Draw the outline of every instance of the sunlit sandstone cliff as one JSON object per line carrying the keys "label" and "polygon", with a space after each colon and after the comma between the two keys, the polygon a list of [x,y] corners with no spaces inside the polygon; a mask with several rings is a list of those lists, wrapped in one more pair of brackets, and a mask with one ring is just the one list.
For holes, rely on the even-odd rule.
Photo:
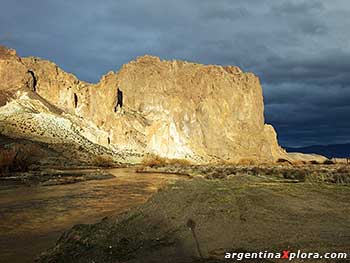
{"label": "sunlit sandstone cliff", "polygon": [[[31,57],[25,58],[16,57],[15,52],[2,48],[0,52],[0,89],[1,95],[0,106],[6,107],[6,118],[0,116],[0,132],[9,136],[23,136],[41,140],[40,136],[19,128],[9,128],[10,119],[14,116],[21,119],[19,112],[31,109],[34,114],[47,114],[42,117],[44,123],[49,115],[53,122],[66,120],[75,128],[74,136],[80,136],[93,144],[101,146],[115,156],[122,152],[132,153],[140,159],[144,153],[153,153],[170,158],[185,158],[197,162],[220,161],[236,162],[246,159],[262,162],[275,161],[279,158],[289,158],[285,151],[279,147],[273,127],[264,123],[264,109],[262,91],[259,80],[254,74],[242,72],[238,67],[228,66],[204,65],[179,61],[163,61],[156,57],[143,56],[123,66],[119,72],[109,72],[96,84],[90,84],[79,80],[71,74],[65,72],[49,61]],[[123,93],[123,108],[114,111],[118,86]],[[14,103],[21,104],[23,109],[17,113],[12,110]],[[26,97],[27,106],[23,105]],[[60,138],[64,135],[55,135]]]}

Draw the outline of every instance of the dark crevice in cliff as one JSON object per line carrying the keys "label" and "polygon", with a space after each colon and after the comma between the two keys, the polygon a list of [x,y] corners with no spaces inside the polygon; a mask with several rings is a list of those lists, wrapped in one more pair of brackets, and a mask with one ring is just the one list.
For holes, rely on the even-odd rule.
{"label": "dark crevice in cliff", "polygon": [[32,70],[28,70],[28,73],[31,75],[33,83],[32,81],[32,87],[31,87],[34,92],[36,92],[37,84],[37,79],[34,72]]}
{"label": "dark crevice in cliff", "polygon": [[118,87],[117,92],[117,101],[116,105],[114,109],[114,112],[117,112],[117,109],[119,105],[121,109],[123,106],[123,93]]}
{"label": "dark crevice in cliff", "polygon": [[77,108],[78,104],[78,97],[76,93],[74,93],[74,107]]}

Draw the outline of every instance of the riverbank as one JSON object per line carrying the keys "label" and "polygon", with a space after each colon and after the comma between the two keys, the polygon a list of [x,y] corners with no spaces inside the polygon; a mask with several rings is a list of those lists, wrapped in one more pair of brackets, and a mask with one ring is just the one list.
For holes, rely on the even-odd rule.
{"label": "riverbank", "polygon": [[[39,258],[41,263],[63,262],[68,263],[99,262],[103,263],[122,262],[182,262],[222,262],[226,252],[263,251],[279,252],[283,250],[325,252],[347,252],[350,247],[350,222],[349,213],[350,187],[345,185],[284,180],[277,181],[273,178],[248,174],[237,174],[217,179],[196,178],[178,182],[157,193],[146,203],[114,218],[110,218],[93,225],[77,225],[60,237],[56,245]],[[316,262],[328,262],[323,259]],[[275,262],[270,260],[261,262]],[[292,262],[303,262],[296,260]]]}
{"label": "riverbank", "polygon": [[22,186],[34,186],[39,185],[46,186],[59,185],[70,184],[92,180],[101,180],[114,178],[115,177],[104,169],[93,169],[47,169],[39,171],[15,172],[7,174],[0,176],[0,182],[1,188],[5,187]]}

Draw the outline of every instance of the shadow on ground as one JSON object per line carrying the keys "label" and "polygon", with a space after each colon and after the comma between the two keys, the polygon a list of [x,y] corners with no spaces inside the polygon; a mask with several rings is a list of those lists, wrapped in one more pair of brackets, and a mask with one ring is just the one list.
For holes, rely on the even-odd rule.
{"label": "shadow on ground", "polygon": [[[40,257],[39,262],[105,262],[224,262],[225,252],[240,251],[257,252],[261,251],[278,252],[287,249],[293,251],[301,250],[306,252],[310,251],[322,253],[339,251],[346,252],[350,247],[350,223],[349,212],[350,190],[348,186],[302,183],[287,183],[266,181],[262,178],[247,175],[230,177],[229,179],[217,180],[196,179],[178,182],[159,192],[144,205],[113,218],[108,218],[95,225],[79,225],[67,232],[60,238],[55,246]],[[241,261],[239,262],[276,262],[274,261]],[[233,262],[232,258],[226,262]]]}

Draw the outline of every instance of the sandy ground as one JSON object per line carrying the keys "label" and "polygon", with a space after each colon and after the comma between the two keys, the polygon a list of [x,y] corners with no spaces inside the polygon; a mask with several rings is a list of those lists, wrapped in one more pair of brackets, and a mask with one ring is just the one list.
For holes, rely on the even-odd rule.
{"label": "sandy ground", "polygon": [[[301,250],[307,252],[350,252],[350,206],[350,189],[348,185],[318,183],[300,180],[278,179],[274,176],[247,174],[228,175],[220,179],[195,178],[191,180],[181,181],[158,192],[145,204],[128,212],[93,225],[78,225],[63,235],[54,247],[41,257],[40,262],[146,262],[227,262],[223,261],[226,252],[257,252],[261,251],[280,252],[287,249],[293,251]],[[350,262],[339,260],[328,261],[320,259],[313,262]],[[259,261],[255,259],[241,262],[276,262],[264,260]],[[291,262],[304,262],[299,259]]]}

